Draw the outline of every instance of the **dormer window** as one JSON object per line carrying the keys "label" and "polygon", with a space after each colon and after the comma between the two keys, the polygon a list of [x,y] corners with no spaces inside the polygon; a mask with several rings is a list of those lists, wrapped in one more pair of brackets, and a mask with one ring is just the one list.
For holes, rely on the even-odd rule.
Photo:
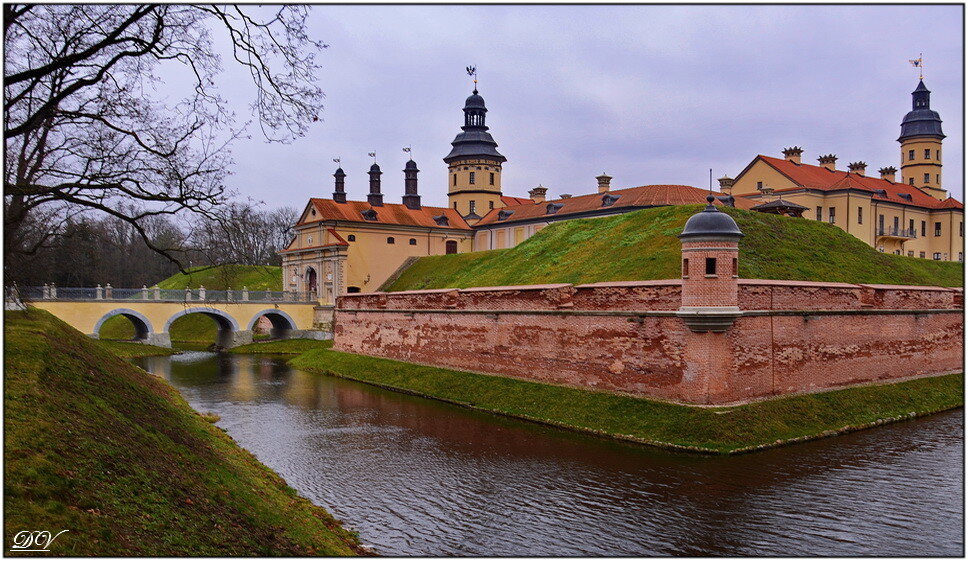
{"label": "dormer window", "polygon": [[505,220],[511,216],[514,212],[513,210],[501,209],[498,213],[498,220],[501,221]]}
{"label": "dormer window", "polygon": [[433,216],[433,219],[438,226],[449,226],[449,219],[444,215]]}
{"label": "dormer window", "polygon": [[376,221],[378,216],[377,212],[373,208],[365,210],[361,213],[364,219],[368,221]]}
{"label": "dormer window", "polygon": [[317,213],[315,209],[311,209],[311,214],[312,216],[316,216]]}
{"label": "dormer window", "polygon": [[908,193],[900,193],[898,196],[903,199],[907,200],[908,201],[912,201],[912,195]]}
{"label": "dormer window", "polygon": [[620,195],[606,194],[602,197],[602,207],[608,207],[613,205],[620,197]]}
{"label": "dormer window", "polygon": [[886,190],[880,189],[874,189],[873,192],[876,196],[885,197],[886,199],[887,195],[887,194]]}
{"label": "dormer window", "polygon": [[559,203],[549,203],[546,207],[546,214],[553,214],[557,213],[559,209],[563,208],[563,204]]}

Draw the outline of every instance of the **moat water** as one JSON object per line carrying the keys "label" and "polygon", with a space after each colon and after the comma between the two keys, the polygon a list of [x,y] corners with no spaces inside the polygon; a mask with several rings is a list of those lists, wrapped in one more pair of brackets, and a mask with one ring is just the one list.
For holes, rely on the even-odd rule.
{"label": "moat water", "polygon": [[959,410],[833,438],[738,457],[704,457],[625,444],[507,419],[335,378],[306,373],[289,367],[282,358],[192,353],[139,360],[140,366],[169,380],[198,411],[220,414],[219,425],[312,502],[325,507],[381,555],[483,555],[518,556],[623,555],[688,555],[963,556],[963,413]]}

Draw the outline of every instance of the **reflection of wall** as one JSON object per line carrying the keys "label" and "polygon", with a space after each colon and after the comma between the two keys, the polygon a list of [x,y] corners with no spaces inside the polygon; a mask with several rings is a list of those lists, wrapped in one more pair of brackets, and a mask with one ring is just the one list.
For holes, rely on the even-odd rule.
{"label": "reflection of wall", "polygon": [[514,376],[552,383],[611,390],[692,403],[727,403],[867,382],[957,371],[961,369],[963,292],[959,289],[748,280],[740,280],[739,303],[745,314],[725,333],[693,333],[674,312],[680,303],[679,280],[660,281],[420,291],[397,294],[385,293],[341,297],[336,314],[335,349],[453,368]]}

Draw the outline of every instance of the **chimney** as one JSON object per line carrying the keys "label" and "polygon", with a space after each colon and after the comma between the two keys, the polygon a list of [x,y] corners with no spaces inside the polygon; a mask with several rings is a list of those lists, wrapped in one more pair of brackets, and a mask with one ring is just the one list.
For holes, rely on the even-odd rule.
{"label": "chimney", "polygon": [[836,171],[836,164],[837,156],[833,154],[829,154],[818,157],[818,161],[821,167],[823,167],[831,171]]}
{"label": "chimney", "polygon": [[333,194],[333,200],[337,203],[346,203],[345,182],[344,184],[345,173],[340,166],[333,175],[335,179],[335,190]]}
{"label": "chimney", "polygon": [[848,167],[849,171],[861,176],[865,176],[867,163],[862,161],[849,163]]}
{"label": "chimney", "polygon": [[546,199],[547,188],[545,188],[539,184],[540,185],[532,189],[528,192],[531,199],[536,204],[544,202]]}
{"label": "chimney", "polygon": [[800,164],[803,151],[802,147],[794,146],[793,147],[785,148],[782,152],[785,159],[796,164]]}
{"label": "chimney", "polygon": [[412,210],[421,210],[420,197],[417,188],[417,174],[419,171],[414,161],[411,158],[405,165],[404,171],[405,179],[405,193],[403,197],[403,204],[408,208]]}
{"label": "chimney", "polygon": [[880,169],[879,171],[881,179],[887,180],[891,182],[895,182],[897,169],[892,166],[888,166]]}
{"label": "chimney", "polygon": [[368,173],[369,177],[369,184],[370,190],[367,199],[368,203],[372,206],[377,207],[383,206],[383,196],[381,193],[381,181],[380,177],[382,173],[378,164],[374,163],[371,167]]}
{"label": "chimney", "polygon": [[596,177],[598,184],[598,190],[599,194],[606,193],[610,191],[610,182],[612,178],[603,172],[602,175]]}
{"label": "chimney", "polygon": [[718,179],[720,187],[720,191],[724,193],[730,194],[735,180],[727,176]]}

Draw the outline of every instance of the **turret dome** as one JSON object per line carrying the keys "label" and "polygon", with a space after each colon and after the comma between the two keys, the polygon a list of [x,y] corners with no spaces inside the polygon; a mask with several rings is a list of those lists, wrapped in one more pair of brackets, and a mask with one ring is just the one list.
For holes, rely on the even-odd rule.
{"label": "turret dome", "polygon": [[920,81],[918,86],[912,94],[912,110],[905,115],[901,125],[901,134],[897,141],[902,141],[908,138],[920,136],[931,136],[943,139],[945,136],[942,131],[939,113],[930,109],[930,91],[926,87],[923,81]]}
{"label": "turret dome", "polygon": [[727,214],[717,209],[713,204],[715,197],[711,194],[707,197],[708,205],[700,212],[695,214],[688,219],[683,230],[678,237],[682,239],[701,237],[724,237],[739,238],[744,236],[733,218]]}

